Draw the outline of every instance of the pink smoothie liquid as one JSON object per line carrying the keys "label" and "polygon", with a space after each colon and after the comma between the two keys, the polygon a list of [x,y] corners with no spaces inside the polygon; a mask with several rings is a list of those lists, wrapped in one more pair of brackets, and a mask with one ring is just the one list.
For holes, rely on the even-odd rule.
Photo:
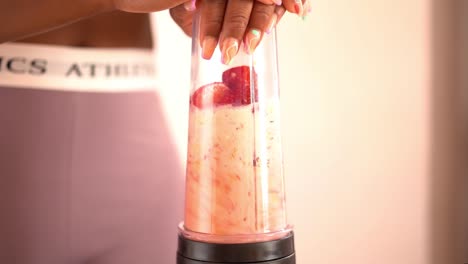
{"label": "pink smoothie liquid", "polygon": [[252,68],[243,66],[229,69],[222,76],[233,79],[229,81],[224,78],[224,84],[214,84],[201,86],[193,92],[190,105],[188,149],[186,179],[185,221],[181,231],[187,236],[196,240],[221,243],[240,243],[266,241],[281,238],[289,233],[286,217],[279,115],[279,100],[273,96],[269,96],[256,89],[261,88],[255,79],[249,77],[255,73]]}

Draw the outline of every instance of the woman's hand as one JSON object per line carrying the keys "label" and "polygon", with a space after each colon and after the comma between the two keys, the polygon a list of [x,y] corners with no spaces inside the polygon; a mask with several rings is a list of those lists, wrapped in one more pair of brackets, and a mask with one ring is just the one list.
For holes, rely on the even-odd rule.
{"label": "woman's hand", "polygon": [[[197,8],[201,14],[200,29],[200,37],[203,58],[208,59],[212,56],[214,51],[218,44],[221,50],[223,63],[228,64],[237,53],[241,42],[244,42],[247,52],[252,53],[258,45],[265,33],[269,33],[276,25],[280,20],[287,9],[289,11],[294,10],[298,15],[303,16],[307,7],[307,1],[295,3],[294,0],[277,0],[203,0],[197,3]],[[195,7],[193,2],[187,2],[170,9],[170,13],[175,22],[178,24],[187,35],[191,36],[192,32],[192,19]],[[296,6],[300,3],[300,7]]]}

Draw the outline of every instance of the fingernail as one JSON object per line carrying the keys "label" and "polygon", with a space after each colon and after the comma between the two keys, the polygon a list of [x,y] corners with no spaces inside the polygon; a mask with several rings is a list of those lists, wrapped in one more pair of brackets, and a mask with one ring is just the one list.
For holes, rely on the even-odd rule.
{"label": "fingernail", "polygon": [[217,45],[217,42],[216,38],[209,36],[208,36],[204,38],[202,45],[202,57],[205,59],[210,59]]}
{"label": "fingernail", "polygon": [[306,0],[306,1],[303,6],[303,14],[302,14],[304,21],[305,19],[305,17],[309,15],[311,11],[311,2],[308,0]]}
{"label": "fingernail", "polygon": [[302,17],[302,20],[305,21],[306,21],[308,16],[308,15],[311,13],[307,11],[306,13],[305,11]]}
{"label": "fingernail", "polygon": [[302,15],[303,9],[302,1],[300,0],[295,0],[295,6],[294,4],[295,13],[299,15],[300,16]]}
{"label": "fingernail", "polygon": [[284,7],[281,7],[276,10],[277,17],[281,18],[279,17],[281,17],[285,14],[286,10]]}
{"label": "fingernail", "polygon": [[269,34],[270,34],[274,27],[275,27],[277,19],[277,15],[275,14],[273,14],[267,27],[266,33]]}
{"label": "fingernail", "polygon": [[285,12],[286,14],[286,8],[285,8],[282,6],[278,8],[275,11],[277,16],[276,23],[277,25],[279,21],[279,18],[280,20],[283,16]]}
{"label": "fingernail", "polygon": [[193,7],[192,3],[190,2],[185,2],[184,5],[185,10],[190,12],[195,10]]}
{"label": "fingernail", "polygon": [[273,0],[273,1],[276,5],[281,6],[282,4],[282,0]]}
{"label": "fingernail", "polygon": [[232,38],[226,38],[228,39],[224,40],[222,47],[222,63],[226,64],[226,65],[230,64],[235,55],[237,54],[238,50],[238,42],[236,39]]}
{"label": "fingernail", "polygon": [[246,35],[245,44],[247,47],[247,52],[248,54],[252,54],[260,41],[261,33],[260,31],[256,29],[251,29]]}
{"label": "fingernail", "polygon": [[196,1],[192,0],[184,3],[184,7],[186,10],[191,12],[192,11],[196,10]]}

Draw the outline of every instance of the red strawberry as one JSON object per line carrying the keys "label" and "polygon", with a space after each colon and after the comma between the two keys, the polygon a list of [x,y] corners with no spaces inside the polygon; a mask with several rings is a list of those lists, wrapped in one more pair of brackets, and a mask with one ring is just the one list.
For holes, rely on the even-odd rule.
{"label": "red strawberry", "polygon": [[250,71],[250,67],[246,66],[241,66],[232,68],[225,71],[222,76],[223,81],[233,92],[234,99],[233,102],[234,105],[247,105],[252,103],[252,95],[251,87],[253,86],[254,88],[255,101],[259,101],[258,100],[257,75],[254,71],[253,85],[251,84]]}
{"label": "red strawberry", "polygon": [[193,94],[191,98],[191,103],[197,107],[202,108],[221,105],[229,104],[233,104],[233,93],[224,83],[218,82],[205,85],[197,89]]}

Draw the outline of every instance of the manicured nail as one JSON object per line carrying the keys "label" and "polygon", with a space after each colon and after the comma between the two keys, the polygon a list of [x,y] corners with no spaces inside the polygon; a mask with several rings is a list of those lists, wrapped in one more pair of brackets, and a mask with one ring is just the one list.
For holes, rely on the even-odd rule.
{"label": "manicured nail", "polygon": [[277,18],[280,18],[285,14],[286,10],[284,7],[281,7],[276,10]]}
{"label": "manicured nail", "polygon": [[184,3],[184,7],[186,10],[191,12],[192,11],[196,10],[196,0],[192,0]]}
{"label": "manicured nail", "polygon": [[285,8],[282,6],[280,7],[275,10],[276,16],[276,24],[278,24],[280,19],[283,17],[284,13],[286,13],[286,8]]}
{"label": "manicured nail", "polygon": [[302,1],[300,0],[295,0],[295,6],[294,4],[295,13],[299,15],[300,16],[302,15],[303,9]]}
{"label": "manicured nail", "polygon": [[261,33],[260,31],[256,29],[251,29],[246,35],[245,42],[245,46],[248,48],[246,49],[248,54],[252,54],[257,46],[259,42],[261,37]]}
{"label": "manicured nail", "polygon": [[305,22],[308,16],[309,16],[310,12],[305,12],[305,13],[302,18]]}
{"label": "manicured nail", "polygon": [[276,5],[281,6],[282,4],[282,0],[273,0],[273,1]]}
{"label": "manicured nail", "polygon": [[185,2],[184,5],[185,10],[190,12],[195,10],[195,8],[193,8],[193,6],[191,2]]}
{"label": "manicured nail", "polygon": [[306,0],[304,4],[303,5],[303,10],[302,15],[304,21],[305,19],[305,17],[309,15],[311,11],[311,2],[310,0]]}
{"label": "manicured nail", "polygon": [[203,41],[202,46],[202,57],[205,59],[210,59],[213,54],[215,49],[217,45],[217,39],[213,37],[210,36],[206,36]]}
{"label": "manicured nail", "polygon": [[239,45],[237,40],[233,38],[228,38],[224,40],[222,47],[222,63],[229,65],[236,54],[237,54],[238,50],[238,45]]}
{"label": "manicured nail", "polygon": [[277,14],[273,14],[267,27],[266,33],[269,34],[270,34],[274,27],[276,26],[277,18],[278,17]]}

